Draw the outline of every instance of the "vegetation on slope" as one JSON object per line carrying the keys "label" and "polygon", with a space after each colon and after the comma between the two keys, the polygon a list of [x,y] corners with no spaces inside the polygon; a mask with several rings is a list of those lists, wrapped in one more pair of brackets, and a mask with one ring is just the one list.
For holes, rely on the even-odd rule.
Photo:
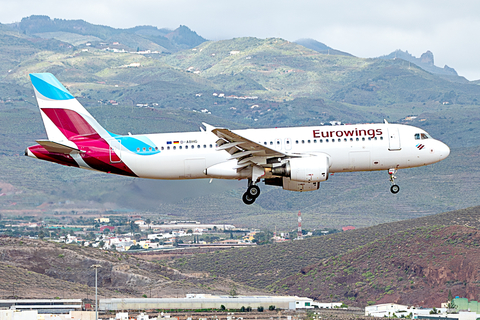
{"label": "vegetation on slope", "polygon": [[301,269],[298,274],[277,282],[271,287],[274,292],[302,296],[306,295],[321,301],[349,301],[348,305],[362,306],[372,304],[393,302],[406,305],[437,306],[447,301],[448,292],[455,296],[477,299],[480,289],[478,282],[480,278],[480,230],[475,228],[458,226],[440,227],[433,226],[410,229],[383,238],[344,254]]}
{"label": "vegetation on slope", "polygon": [[[436,226],[467,225],[480,230],[480,222],[478,218],[480,207],[475,207],[469,209],[461,210],[414,219],[384,224],[366,228],[319,237],[309,238],[302,241],[293,241],[285,243],[278,243],[251,248],[245,248],[214,253],[196,255],[175,260],[171,265],[185,272],[205,272],[219,277],[230,278],[237,282],[243,283],[253,287],[271,290],[282,286],[272,286],[277,281],[301,272],[301,269],[320,262],[324,259],[329,259],[366,245],[379,239],[389,242],[388,236],[398,232],[413,230],[420,228],[430,228]],[[289,284],[288,288],[298,288]],[[319,287],[313,287],[309,286],[310,290]]]}
{"label": "vegetation on slope", "polygon": [[[132,256],[114,251],[108,251],[75,245],[68,245],[36,240],[5,238],[0,238],[0,270],[2,270],[0,278],[2,285],[0,289],[0,296],[14,296],[22,298],[43,297],[69,297],[84,298],[93,294],[95,285],[95,271],[91,266],[95,264],[102,265],[98,270],[98,286],[100,290],[99,295],[106,297],[140,297],[145,294],[151,296],[173,297],[190,293],[220,293],[227,294],[234,282],[208,278],[201,274],[195,275],[185,275],[168,267],[138,259]],[[250,289],[238,284],[238,292],[242,293]]]}

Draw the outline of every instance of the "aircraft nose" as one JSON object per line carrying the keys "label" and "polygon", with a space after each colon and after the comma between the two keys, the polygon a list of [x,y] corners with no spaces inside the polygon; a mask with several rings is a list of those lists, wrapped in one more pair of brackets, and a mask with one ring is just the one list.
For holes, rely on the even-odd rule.
{"label": "aircraft nose", "polygon": [[437,147],[438,153],[436,154],[438,154],[440,159],[438,160],[442,160],[448,157],[450,153],[450,148],[445,144],[441,142],[440,143],[440,144],[438,148]]}

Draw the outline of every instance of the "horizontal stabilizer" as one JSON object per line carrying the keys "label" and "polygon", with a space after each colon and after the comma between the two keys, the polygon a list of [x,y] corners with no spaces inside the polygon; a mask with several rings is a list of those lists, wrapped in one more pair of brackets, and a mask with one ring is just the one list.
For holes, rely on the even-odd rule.
{"label": "horizontal stabilizer", "polygon": [[63,144],[48,140],[36,140],[36,142],[46,149],[48,152],[57,153],[69,154],[74,151],[79,152],[83,152],[76,148],[73,148],[69,146],[67,146]]}

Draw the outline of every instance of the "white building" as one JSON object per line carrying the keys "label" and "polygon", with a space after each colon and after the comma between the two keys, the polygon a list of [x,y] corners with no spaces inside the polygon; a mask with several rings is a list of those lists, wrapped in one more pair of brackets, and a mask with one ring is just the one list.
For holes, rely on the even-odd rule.
{"label": "white building", "polygon": [[365,307],[365,316],[381,317],[392,318],[397,318],[406,317],[410,315],[411,319],[427,318],[430,319],[446,319],[444,318],[463,320],[476,320],[478,315],[474,312],[460,312],[456,314],[452,313],[447,313],[448,308],[436,308],[436,314],[429,313],[434,309],[432,308],[420,308],[410,307],[405,305],[401,305],[392,303],[385,303],[387,304],[382,304],[370,306]]}
{"label": "white building", "polygon": [[313,300],[305,297],[289,296],[219,296],[208,294],[187,294],[186,298],[125,298],[99,299],[99,310],[137,310],[160,309],[220,309],[222,305],[227,309],[239,309],[242,307],[250,307],[254,309],[261,307],[268,310],[269,306],[274,306],[278,309],[314,309]]}

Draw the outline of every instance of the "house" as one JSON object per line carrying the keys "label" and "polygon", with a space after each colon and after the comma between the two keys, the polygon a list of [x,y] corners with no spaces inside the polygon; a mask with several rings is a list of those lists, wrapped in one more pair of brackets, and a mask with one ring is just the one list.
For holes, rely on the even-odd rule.
{"label": "house", "polygon": [[105,229],[107,229],[111,232],[113,232],[115,228],[114,226],[101,226],[100,228],[100,232],[102,232],[103,233]]}

